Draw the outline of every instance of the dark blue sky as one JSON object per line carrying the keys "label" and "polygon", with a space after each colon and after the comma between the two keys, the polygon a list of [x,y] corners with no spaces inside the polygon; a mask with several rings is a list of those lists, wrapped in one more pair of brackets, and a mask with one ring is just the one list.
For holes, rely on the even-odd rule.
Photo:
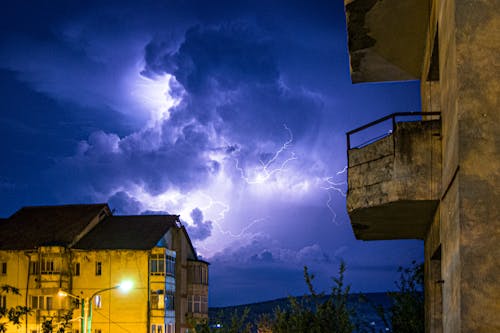
{"label": "dark blue sky", "polygon": [[3,4],[0,16],[0,128],[2,161],[0,165],[0,216],[7,217],[23,205],[106,202],[120,214],[139,214],[152,211],[180,214],[200,254],[211,263],[210,305],[215,306],[265,300],[305,292],[301,268],[307,264],[315,274],[319,289],[328,287],[341,259],[347,261],[347,277],[354,290],[381,291],[393,288],[397,267],[423,257],[421,241],[365,242],[355,241],[345,209],[346,171],[345,132],[392,112],[420,110],[419,82],[351,85],[350,80],[343,1],[78,1],[13,1]]}

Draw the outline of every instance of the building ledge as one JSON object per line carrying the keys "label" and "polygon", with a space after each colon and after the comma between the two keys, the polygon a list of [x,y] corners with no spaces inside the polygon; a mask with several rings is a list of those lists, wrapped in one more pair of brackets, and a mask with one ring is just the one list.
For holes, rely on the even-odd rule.
{"label": "building ledge", "polygon": [[[441,182],[441,160],[440,119],[421,120],[433,116],[438,117],[440,113],[398,113],[383,118],[348,133],[348,183],[347,208],[356,238],[364,240],[403,239],[422,239],[432,219],[439,200],[439,190]],[[382,123],[389,120],[390,130],[375,140],[352,147],[352,135],[365,130],[372,131],[374,126]],[[399,122],[395,119],[401,116],[419,117],[415,121]]]}

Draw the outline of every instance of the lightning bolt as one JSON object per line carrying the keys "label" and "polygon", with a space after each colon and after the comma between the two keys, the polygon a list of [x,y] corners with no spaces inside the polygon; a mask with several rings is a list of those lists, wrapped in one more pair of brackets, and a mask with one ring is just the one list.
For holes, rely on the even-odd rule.
{"label": "lightning bolt", "polygon": [[260,218],[254,220],[249,224],[243,228],[240,232],[236,234],[228,230],[225,230],[222,226],[221,221],[225,219],[225,216],[230,209],[229,205],[223,202],[218,200],[214,200],[212,197],[205,193],[202,193],[202,196],[206,198],[209,203],[204,206],[200,208],[204,211],[214,208],[214,206],[219,206],[223,209],[218,213],[218,217],[215,219],[213,219],[213,222],[221,234],[229,236],[235,238],[240,238],[252,227],[256,224],[264,221],[268,219],[268,217]]}
{"label": "lightning bolt", "polygon": [[267,181],[274,175],[282,171],[286,168],[287,164],[292,161],[297,159],[295,152],[290,152],[291,156],[283,161],[279,166],[273,169],[271,168],[276,162],[282,153],[286,151],[293,142],[293,134],[289,127],[284,123],[284,129],[288,132],[289,138],[273,155],[266,163],[261,159],[259,159],[260,166],[260,170],[254,179],[247,176],[245,170],[239,166],[239,160],[235,158],[235,167],[240,173],[241,177],[246,183],[251,185],[256,184],[261,184]]}
{"label": "lightning bolt", "polygon": [[[332,215],[332,223],[339,225],[336,219],[337,215],[334,210],[331,204],[333,200],[332,195],[332,191],[339,193],[341,196],[346,197],[346,192],[341,188],[348,183],[345,181],[338,182],[334,181],[334,176],[328,176],[323,179],[324,183],[327,183],[323,186],[320,187],[327,191],[328,197],[326,204],[326,206]],[[344,168],[336,173],[336,177],[347,172],[347,165]]]}

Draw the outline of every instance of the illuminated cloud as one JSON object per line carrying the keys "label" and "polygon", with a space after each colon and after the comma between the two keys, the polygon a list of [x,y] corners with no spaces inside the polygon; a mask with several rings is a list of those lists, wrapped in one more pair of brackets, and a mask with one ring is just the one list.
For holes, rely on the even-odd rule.
{"label": "illuminated cloud", "polygon": [[199,240],[201,241],[209,237],[211,234],[213,226],[212,225],[212,221],[206,220],[206,222],[203,218],[203,213],[199,208],[195,208],[190,214],[193,224],[188,226],[187,229],[190,236],[191,240],[195,241]]}
{"label": "illuminated cloud", "polygon": [[257,276],[270,282],[281,297],[298,286],[289,281],[293,275],[302,286],[302,266],[308,264],[329,271],[344,246],[354,253],[351,260],[368,257],[366,252],[357,251],[345,211],[345,159],[344,132],[389,111],[418,110],[418,83],[414,84],[416,93],[410,97],[402,90],[350,85],[346,47],[343,2],[260,1],[250,2],[219,0],[210,3],[188,0],[144,3],[123,1],[79,3],[67,2],[6,6],[2,7],[3,28],[0,32],[0,62],[2,150],[5,163],[1,165],[0,193],[6,216],[23,205],[93,202],[108,202],[116,214],[179,214],[190,233],[197,251],[210,261],[215,283],[211,288],[215,294],[225,294],[220,286],[242,287],[246,295],[225,295],[239,300],[257,294],[249,276]]}

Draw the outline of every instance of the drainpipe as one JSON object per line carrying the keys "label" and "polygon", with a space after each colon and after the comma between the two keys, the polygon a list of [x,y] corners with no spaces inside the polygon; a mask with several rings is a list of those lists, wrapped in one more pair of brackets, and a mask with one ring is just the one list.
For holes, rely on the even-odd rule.
{"label": "drainpipe", "polygon": [[[30,255],[26,252],[24,252],[24,254],[28,259],[27,279],[26,285],[25,300],[25,306],[28,306],[28,302],[29,296],[28,297],[29,291],[29,283],[30,275],[31,259]],[[29,316],[27,313],[25,316],[25,332],[28,333],[28,320]]]}

